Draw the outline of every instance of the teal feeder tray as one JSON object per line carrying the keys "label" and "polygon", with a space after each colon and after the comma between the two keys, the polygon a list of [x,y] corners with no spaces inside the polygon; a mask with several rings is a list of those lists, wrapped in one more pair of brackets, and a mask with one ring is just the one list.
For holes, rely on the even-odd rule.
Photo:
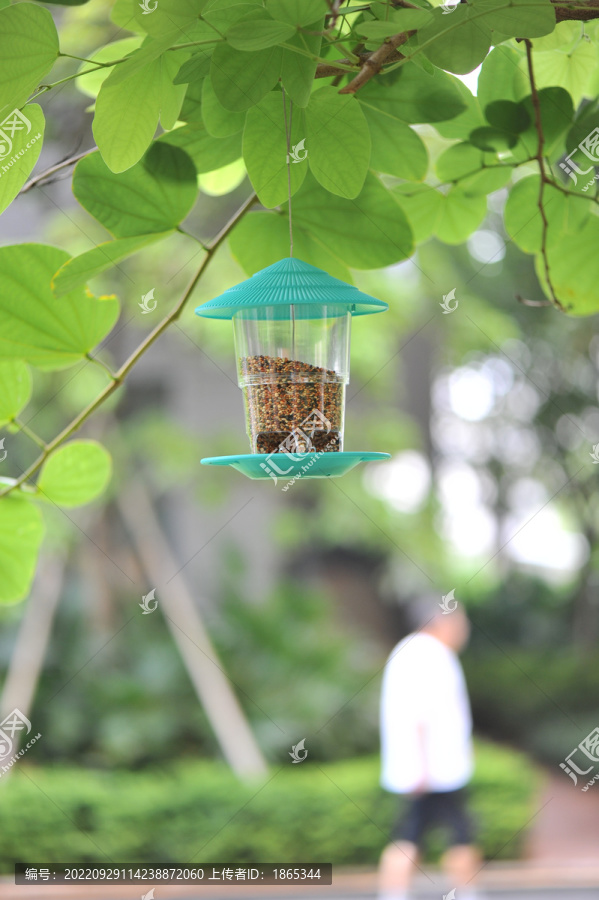
{"label": "teal feeder tray", "polygon": [[200,461],[206,465],[230,465],[252,479],[323,478],[341,476],[361,462],[389,458],[388,453],[344,452],[343,445],[346,385],[349,381],[351,317],[386,311],[388,305],[300,260],[290,257],[273,264],[196,309],[196,314],[204,317],[233,320],[239,384],[242,388],[251,453],[239,456],[207,458]]}

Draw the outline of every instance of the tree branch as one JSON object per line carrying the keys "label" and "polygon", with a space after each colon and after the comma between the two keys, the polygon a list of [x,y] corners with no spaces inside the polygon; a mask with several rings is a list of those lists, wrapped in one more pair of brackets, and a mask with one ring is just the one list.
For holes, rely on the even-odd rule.
{"label": "tree branch", "polygon": [[[349,84],[342,88],[339,92],[341,94],[354,94],[372,78],[380,72],[385,62],[390,61],[390,56],[396,52],[396,48],[407,41],[410,36],[417,33],[413,30],[406,32],[391,36],[375,51],[367,56],[362,65],[360,71]],[[399,59],[403,58],[401,54],[397,53],[395,58]]]}
{"label": "tree branch", "polygon": [[240,220],[257,200],[256,194],[252,194],[208,245],[206,254],[182,297],[172,311],[161,321],[111,377],[111,381],[90,404],[77,415],[59,434],[48,443],[38,458],[14,482],[0,492],[0,498],[19,488],[40,469],[48,457],[84,423],[122,383],[129,372],[146,351],[168,327],[178,319],[204,271],[219,247]]}
{"label": "tree branch", "polygon": [[540,180],[539,193],[537,203],[542,222],[541,253],[543,260],[546,281],[552,303],[564,312],[564,306],[556,295],[552,284],[547,253],[547,238],[549,225],[543,203],[545,186],[549,180],[546,173],[543,153],[544,149],[544,136],[542,125],[540,103],[535,80],[532,55],[532,42],[528,39],[524,39],[525,44],[530,84],[531,88],[531,99],[535,116],[535,123],[538,139],[536,158],[539,166]]}
{"label": "tree branch", "polygon": [[552,0],[556,9],[555,8],[557,22],[574,20],[583,21],[593,20],[599,17],[599,0],[588,0],[575,6],[563,2],[563,0]]}
{"label": "tree branch", "polygon": [[26,193],[38,184],[56,172],[75,164],[81,159],[99,149],[95,146],[74,156],[66,158],[43,172],[35,176],[28,182],[24,186],[19,193],[19,195]]}

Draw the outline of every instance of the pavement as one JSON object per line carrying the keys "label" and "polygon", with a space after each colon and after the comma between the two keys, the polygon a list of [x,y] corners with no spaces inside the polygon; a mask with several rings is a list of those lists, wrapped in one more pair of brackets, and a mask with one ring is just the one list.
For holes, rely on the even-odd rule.
{"label": "pavement", "polygon": [[[566,863],[554,864],[531,861],[486,864],[479,877],[479,900],[599,900],[599,857],[586,861],[580,860],[574,865]],[[158,886],[154,888],[154,900],[234,900],[264,898],[268,900],[319,900],[376,900],[376,872],[370,869],[334,870],[332,886],[270,887],[255,885],[175,886]],[[0,883],[0,900],[102,900],[139,900],[150,891],[151,886],[90,886],[38,885],[16,886],[11,883],[12,879],[3,879]],[[451,887],[438,870],[429,867],[416,879],[410,900],[443,900],[444,895],[450,893]],[[460,900],[458,891],[454,900]]]}

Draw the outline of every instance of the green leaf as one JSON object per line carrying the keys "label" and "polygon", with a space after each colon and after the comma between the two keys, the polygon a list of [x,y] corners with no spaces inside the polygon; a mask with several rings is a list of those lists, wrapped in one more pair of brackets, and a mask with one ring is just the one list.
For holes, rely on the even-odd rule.
{"label": "green leaf", "polygon": [[24,106],[22,113],[16,113],[10,117],[15,125],[20,126],[11,139],[5,130],[6,138],[0,137],[0,213],[9,206],[18,194],[36,164],[42,148],[45,125],[45,120],[41,107],[36,104]]}
{"label": "green leaf", "polygon": [[257,10],[261,16],[265,15],[261,0],[208,0],[202,14],[202,21],[216,33],[222,35],[236,22],[253,10]]}
{"label": "green leaf", "polygon": [[212,58],[210,75],[216,96],[224,107],[233,111],[241,111],[246,110],[259,103],[274,86],[280,76],[282,60],[282,49],[278,47],[252,52],[239,51],[225,44],[219,44],[215,49]]}
{"label": "green leaf", "polygon": [[477,17],[479,22],[505,35],[520,38],[534,38],[549,34],[554,30],[556,23],[554,7],[550,0],[471,0],[473,18]]}
{"label": "green leaf", "polygon": [[[534,52],[534,64],[535,78],[538,89],[558,84],[570,93],[577,107],[584,97],[590,97],[595,93],[592,89],[591,84],[593,77],[597,70],[598,56],[596,43],[583,39],[569,53],[557,50],[540,53]],[[580,30],[580,23],[568,23],[575,24]]]}
{"label": "green leaf", "polygon": [[[204,38],[189,35],[196,34],[188,30],[195,27],[198,22],[198,18],[206,5],[206,0],[159,0],[156,9],[150,14],[145,13],[136,0],[134,0],[132,7],[136,19],[142,29],[152,36],[159,38],[167,32],[179,32],[181,39],[178,43],[194,40],[200,40]],[[218,34],[211,29],[210,37],[219,38]],[[150,6],[154,6],[154,0],[151,0]],[[132,27],[128,25],[124,27]]]}
{"label": "green leaf", "polygon": [[110,454],[103,446],[93,440],[74,440],[62,446],[51,455],[43,466],[37,485],[40,498],[63,507],[75,507],[89,503],[104,491],[111,477],[112,467]]}
{"label": "green leaf", "polygon": [[486,58],[491,42],[491,28],[481,18],[471,14],[473,10],[465,4],[457,7],[448,18],[439,7],[433,11],[434,21],[418,31],[418,43],[423,49],[424,55],[436,66],[457,74],[465,74],[473,70]]}
{"label": "green leaf", "polygon": [[199,81],[188,84],[187,90],[180,115],[182,121],[187,122],[198,121],[202,121],[202,93],[203,83],[200,79]]}
{"label": "green leaf", "polygon": [[[565,134],[570,128],[574,119],[574,109],[572,99],[566,90],[560,87],[548,87],[538,91],[539,104],[542,127],[544,138],[544,153],[549,154],[554,150]],[[530,125],[519,137],[519,141],[513,152],[515,158],[520,159],[536,155],[538,146],[535,112],[530,95],[521,102],[529,114]]]}
{"label": "green leaf", "polygon": [[182,59],[187,55],[187,51],[175,51],[173,52],[166,52],[161,56],[160,113],[160,121],[163,128],[168,131],[173,128],[178,120],[187,89],[185,85],[174,84],[174,80],[180,68]]}
{"label": "green leaf", "polygon": [[110,332],[118,317],[119,307],[116,298],[96,299],[83,290],[76,290],[58,301],[52,294],[51,281],[54,274],[69,258],[67,253],[57,248],[39,244],[21,244],[0,247],[0,357],[22,359],[42,369],[50,370],[65,368],[77,362],[93,349]]}
{"label": "green leaf", "polygon": [[0,570],[2,574],[0,581],[0,603],[12,603],[22,599],[28,594],[35,572],[38,552],[44,533],[43,521],[39,509],[29,500],[13,494],[0,499]]}
{"label": "green leaf", "polygon": [[203,121],[207,131],[212,136],[218,138],[228,137],[243,130],[245,124],[246,114],[242,112],[233,112],[224,108],[216,96],[210,79],[206,78],[203,83],[202,98],[201,105]]}
{"label": "green leaf", "polygon": [[32,387],[32,381],[29,367],[22,360],[1,360],[0,365],[0,426],[12,421],[28,403],[31,395]]}
{"label": "green leaf", "polygon": [[477,95],[482,109],[497,100],[505,100],[518,101],[530,93],[530,86],[527,78],[519,68],[521,56],[518,52],[510,47],[504,45],[493,48],[484,61],[479,75]]}
{"label": "green leaf", "polygon": [[485,217],[487,210],[486,196],[474,194],[459,186],[452,187],[446,194],[427,185],[401,185],[393,190],[408,218],[417,242],[421,243],[434,235],[448,245],[456,245],[464,242],[479,226]]}
{"label": "green leaf", "polygon": [[502,152],[515,146],[518,141],[517,135],[508,133],[489,126],[484,126],[474,130],[469,137],[469,141],[475,146],[485,151],[498,152]]}
{"label": "green leaf", "polygon": [[404,32],[419,29],[432,22],[432,13],[426,10],[407,9],[401,11],[401,15],[395,15],[390,21],[370,21],[356,24],[355,30],[359,35],[364,35],[370,40],[384,41],[387,37]]}
{"label": "green leaf", "polygon": [[75,288],[85,284],[92,278],[108,269],[142,249],[173,234],[173,230],[160,233],[145,234],[139,236],[123,238],[103,243],[89,251],[71,259],[64,263],[55,275],[52,281],[53,294],[57,297],[61,297]]}
{"label": "green leaf", "polygon": [[450,245],[462,244],[481,224],[487,214],[487,198],[483,195],[472,195],[459,186],[455,186],[444,197],[440,209],[440,214],[435,226],[435,234],[443,242]]}
{"label": "green leaf", "polygon": [[392,16],[396,26],[396,33],[404,32],[409,30],[418,29],[431,22],[433,18],[432,11],[425,9],[398,8],[393,11]]}
{"label": "green leaf", "polygon": [[289,46],[299,48],[300,51],[307,49],[312,54],[313,58],[287,48],[283,48],[282,56],[281,77],[282,84],[295,105],[304,108],[308,105],[314,81],[318,58],[320,54],[322,41],[322,33],[325,19],[321,18],[309,24],[305,32],[296,34],[286,42]]}
{"label": "green leaf", "polygon": [[54,64],[58,56],[59,49],[58,36],[51,14],[40,6],[30,3],[19,3],[0,10],[0,123],[14,109],[22,107],[30,95]]}
{"label": "green leaf", "polygon": [[157,128],[160,111],[162,70],[160,59],[155,59],[123,81],[112,82],[118,75],[118,68],[104,82],[98,94],[93,125],[93,134],[106,165],[112,172],[121,173],[137,163],[149,146]]}
{"label": "green leaf", "polygon": [[[570,314],[578,316],[592,315],[599,311],[599,279],[597,275],[597,248],[599,244],[599,217],[589,216],[587,223],[578,233],[562,236],[548,248],[548,256],[551,279],[556,295]],[[540,282],[544,285],[545,277],[543,260],[537,256],[536,269]],[[585,202],[590,206],[590,202],[577,199],[578,203]]]}
{"label": "green leaf", "polygon": [[452,146],[442,153],[436,164],[436,171],[439,178],[442,182],[458,181],[468,194],[488,194],[502,187],[510,180],[512,169],[508,165],[500,166],[496,155],[483,152],[478,148],[468,143],[461,143]]}
{"label": "green leaf", "polygon": [[453,82],[467,107],[458,116],[445,122],[435,123],[435,127],[439,134],[446,138],[464,140],[475,128],[484,126],[485,122],[478,99],[460,79],[454,76],[448,76]]}
{"label": "green leaf", "polygon": [[467,143],[454,144],[445,150],[437,160],[435,167],[436,173],[441,182],[451,182],[466,175],[473,174],[482,169],[484,158],[484,153],[476,147]]}
{"label": "green leaf", "polygon": [[356,268],[374,268],[383,267],[409,257],[413,250],[412,232],[404,214],[392,196],[374,175],[369,174],[359,196],[351,201],[329,193],[309,174],[293,202],[293,223],[311,232],[314,238],[347,265]]}
{"label": "green leaf", "polygon": [[110,83],[112,87],[129,80],[133,76],[143,71],[148,73],[150,64],[157,60],[169,47],[186,39],[188,35],[182,34],[172,28],[158,37],[146,37],[141,47],[131,53],[126,61],[113,68]]}
{"label": "green leaf", "polygon": [[[89,61],[105,63],[123,58],[138,49],[142,40],[142,36],[131,36],[106,45],[89,56]],[[88,96],[95,98],[104,82],[113,71],[115,67],[103,67],[92,71],[89,62],[83,62],[79,68],[79,72],[88,72],[88,74],[77,77],[74,82],[78,90]]]}
{"label": "green leaf", "polygon": [[[140,0],[115,0],[110,11],[110,20],[120,28],[131,31],[144,34],[146,33],[145,25],[136,20],[134,4]],[[141,21],[142,23],[148,18],[148,14]]]}
{"label": "green leaf", "polygon": [[444,200],[444,195],[438,190],[428,185],[406,185],[395,186],[393,192],[406,215],[413,233],[416,244],[420,244],[427,240],[433,235],[441,210]]}
{"label": "green leaf", "polygon": [[[272,92],[262,102],[248,111],[243,136],[243,157],[251,182],[262,204],[269,208],[280,205],[288,198],[287,146],[283,110],[283,101],[281,92]],[[304,130],[301,116],[295,116],[292,121],[292,130],[290,135],[291,157],[289,169],[292,195],[297,191],[303,182],[308,169],[304,147]],[[286,110],[289,116],[289,104]]]}
{"label": "green leaf", "polygon": [[[241,220],[229,238],[232,253],[247,274],[251,275],[289,254],[289,226],[288,217],[269,212],[252,212]],[[348,267],[314,236],[311,232],[294,221],[294,254],[304,261],[323,269],[335,277],[352,284],[352,278]]]}
{"label": "green leaf", "polygon": [[166,143],[172,146],[183,149],[193,161],[197,174],[213,171],[237,160],[242,154],[242,134],[239,132],[226,138],[215,138],[209,134],[203,122],[193,121],[186,125],[175,129],[159,139],[158,144]]}
{"label": "green leaf", "polygon": [[466,104],[450,76],[438,70],[431,75],[414,65],[408,63],[389,75],[379,79],[373,79],[360,90],[359,95],[360,100],[408,124],[427,123],[434,123],[454,118],[466,109]]}
{"label": "green leaf", "polygon": [[[524,252],[533,253],[540,251],[542,244],[543,223],[538,205],[540,181],[539,175],[532,175],[518,181],[511,190],[506,203],[504,214],[505,229],[512,239]],[[565,236],[574,234],[578,235],[589,226],[592,219],[589,201],[582,197],[568,196],[549,185],[545,185],[543,193],[543,207],[548,223],[546,241],[548,246],[555,244],[559,249]],[[576,273],[573,269],[572,278],[576,281]]]}
{"label": "green leaf", "polygon": [[314,92],[305,111],[306,138],[310,170],[323,187],[332,193],[350,199],[357,197],[362,188],[369,168],[371,149],[370,133],[361,106],[352,95],[340,95],[333,86],[326,86]]}
{"label": "green leaf", "polygon": [[284,22],[277,22],[269,18],[264,17],[259,19],[254,17],[254,12],[251,15],[242,19],[231,27],[226,34],[227,43],[234,48],[243,51],[254,51],[266,49],[283,42],[295,34],[296,30],[294,26]]}
{"label": "green leaf", "polygon": [[154,143],[140,162],[123,174],[115,174],[109,170],[98,152],[92,153],[77,164],[73,179],[73,192],[82,206],[117,238],[167,231],[177,226],[189,213],[195,202],[198,192],[195,166],[184,151],[165,142],[160,141]]}
{"label": "green leaf", "polygon": [[328,9],[325,0],[267,0],[266,7],[272,18],[282,22],[286,22],[294,26],[309,26],[323,16]]}
{"label": "green leaf", "polygon": [[174,80],[174,84],[188,84],[199,81],[204,78],[209,73],[210,69],[212,50],[201,49],[191,56],[181,67]]}
{"label": "green leaf", "polygon": [[426,147],[419,135],[410,127],[391,115],[362,103],[362,107],[371,135],[372,150],[370,166],[375,170],[411,181],[420,181],[425,177],[428,166],[428,156]]}
{"label": "green leaf", "polygon": [[523,104],[504,99],[493,101],[485,107],[485,117],[491,126],[502,131],[513,134],[518,134],[524,131],[529,127],[531,122],[529,112]]}
{"label": "green leaf", "polygon": [[243,159],[238,159],[232,163],[210,172],[199,175],[198,180],[202,193],[212,196],[222,196],[236,189],[246,178],[247,174]]}

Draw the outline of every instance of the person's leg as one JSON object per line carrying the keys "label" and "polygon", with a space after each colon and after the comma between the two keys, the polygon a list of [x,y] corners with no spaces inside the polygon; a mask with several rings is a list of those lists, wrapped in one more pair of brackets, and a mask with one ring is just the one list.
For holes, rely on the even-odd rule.
{"label": "person's leg", "polygon": [[472,820],[467,808],[467,793],[464,789],[446,794],[445,815],[446,821],[451,830],[451,845],[442,858],[442,866],[452,887],[456,888],[456,892],[458,900],[473,900],[477,896],[475,883],[477,874],[481,866],[481,858],[480,853],[473,843],[474,835],[474,829]]}
{"label": "person's leg", "polygon": [[456,887],[462,887],[473,886],[477,874],[481,866],[481,858],[478,850],[474,845],[458,844],[447,850],[442,859],[442,865],[452,885]]}
{"label": "person's leg", "polygon": [[391,833],[391,841],[384,850],[380,860],[379,875],[379,900],[405,900],[415,866],[418,860],[418,848],[426,822],[427,814],[427,794],[410,797],[407,809],[403,809]]}
{"label": "person's leg", "polygon": [[388,845],[384,850],[381,857],[379,869],[379,894],[380,900],[403,900],[407,895],[414,867],[418,858],[418,846],[410,841],[397,841]]}

